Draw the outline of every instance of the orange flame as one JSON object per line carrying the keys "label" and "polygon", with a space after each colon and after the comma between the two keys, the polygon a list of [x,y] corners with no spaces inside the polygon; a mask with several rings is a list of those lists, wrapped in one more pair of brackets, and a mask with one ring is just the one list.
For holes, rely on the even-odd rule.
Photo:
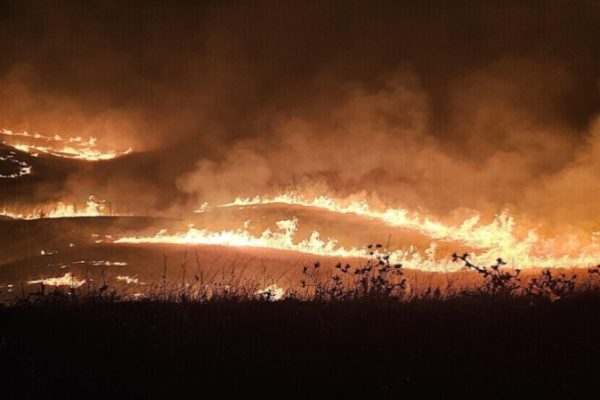
{"label": "orange flame", "polygon": [[19,160],[16,157],[15,159],[16,153],[12,151],[8,154],[0,157],[0,161],[9,163],[17,166],[18,171],[11,174],[0,174],[0,179],[13,179],[32,174],[32,166],[27,163],[27,162]]}
{"label": "orange flame", "polygon": [[43,284],[49,286],[67,286],[76,288],[80,287],[86,283],[86,279],[79,280],[69,272],[67,272],[61,277],[55,277],[28,281],[28,284]]}
{"label": "orange flame", "polygon": [[109,215],[106,205],[106,202],[91,194],[86,202],[85,207],[77,208],[75,204],[68,204],[60,202],[54,205],[25,211],[14,209],[5,208],[0,211],[0,216],[4,216],[16,219],[22,219],[29,220],[47,218],[87,217],[105,216]]}
{"label": "orange flame", "polygon": [[272,284],[261,290],[256,291],[255,294],[262,298],[266,299],[270,301],[276,301],[280,300],[284,297],[285,293],[285,289],[281,288],[276,284]]}
{"label": "orange flame", "polygon": [[58,157],[89,161],[93,161],[110,160],[130,153],[134,150],[130,148],[124,151],[109,150],[103,151],[97,148],[96,138],[92,137],[86,140],[79,137],[64,138],[59,135],[51,136],[42,135],[38,133],[20,132],[15,132],[5,129],[1,129],[0,134],[9,137],[3,143],[35,157],[42,153]]}
{"label": "orange flame", "polygon": [[319,232],[313,231],[309,238],[296,243],[294,241],[298,220],[294,218],[290,220],[281,220],[276,223],[279,232],[267,229],[258,237],[243,229],[232,231],[213,232],[206,229],[200,229],[190,226],[187,231],[170,235],[164,230],[159,231],[156,235],[139,237],[132,236],[117,239],[114,243],[155,243],[188,244],[219,245],[225,246],[267,248],[281,250],[287,250],[310,254],[326,256],[357,257],[364,257],[364,251],[354,248],[347,249],[337,245],[336,239],[321,240]]}
{"label": "orange flame", "polygon": [[125,275],[118,275],[117,277],[116,275],[116,280],[128,284],[138,284],[139,282],[139,278],[138,280],[137,276],[133,277]]}
{"label": "orange flame", "polygon": [[[252,234],[244,229],[229,231],[213,232],[206,229],[200,229],[190,226],[187,231],[173,234],[168,234],[164,229],[152,236],[132,236],[119,238],[113,243],[147,244],[158,243],[196,245],[214,245],[240,247],[248,247],[290,251],[313,255],[342,258],[364,258],[369,257],[369,250],[365,248],[347,248],[338,245],[338,241],[332,237],[322,241],[319,232],[313,231],[308,238],[300,241],[294,241],[298,220],[295,218],[290,220],[282,220],[277,222],[278,232],[267,229],[258,236]],[[440,262],[435,259],[436,246],[433,242],[429,249],[422,254],[413,246],[390,253],[390,260],[394,263],[400,263],[409,268],[433,270],[441,270],[449,268],[446,262]]]}
{"label": "orange flame", "polygon": [[[521,268],[544,267],[587,267],[600,261],[600,246],[594,234],[587,243],[572,235],[558,238],[544,238],[533,229],[526,230],[525,235],[517,235],[515,231],[516,224],[514,218],[507,212],[500,213],[490,224],[481,224],[479,215],[468,218],[458,225],[452,226],[428,216],[423,216],[405,209],[391,208],[380,210],[372,209],[367,201],[345,201],[322,196],[310,199],[292,192],[272,197],[237,198],[232,202],[219,207],[238,207],[278,204],[315,208],[341,214],[352,214],[378,221],[388,226],[414,230],[432,239],[430,248],[422,255],[410,247],[400,252],[393,253],[397,261],[412,265],[417,261],[423,263],[420,269],[441,269],[440,261],[435,261],[436,241],[455,241],[478,250],[473,255],[473,259],[484,265],[493,263],[498,256]],[[209,209],[205,204],[198,212],[203,212]]]}

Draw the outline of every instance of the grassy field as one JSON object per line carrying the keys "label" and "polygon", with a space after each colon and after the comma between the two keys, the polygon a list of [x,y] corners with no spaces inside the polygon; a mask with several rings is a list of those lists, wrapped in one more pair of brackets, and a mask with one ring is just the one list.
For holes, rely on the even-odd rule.
{"label": "grassy field", "polygon": [[[572,398],[586,389],[594,389],[600,369],[600,294],[595,285],[572,284],[572,277],[554,272],[519,282],[514,273],[491,267],[471,272],[482,277],[478,286],[448,294],[425,291],[422,296],[403,297],[405,275],[377,258],[370,263],[344,272],[345,266],[336,267],[342,277],[352,273],[353,283],[340,291],[335,278],[311,281],[316,265],[306,267],[304,285],[310,294],[296,293],[274,302],[270,295],[234,287],[209,297],[172,286],[136,301],[127,300],[109,287],[50,290],[46,287],[0,310],[0,355],[2,370],[1,398],[80,397],[129,398],[172,397],[222,398],[229,397],[332,398],[425,398],[433,395],[448,396],[517,398],[548,395]],[[598,272],[588,271],[590,283]]]}
{"label": "grassy field", "polygon": [[250,302],[222,301],[203,304],[160,302],[82,302],[19,306],[0,310],[0,323],[3,398],[82,397],[105,395],[111,398],[179,397],[222,398],[230,395],[291,398],[392,397],[462,394],[469,397],[520,397],[525,395],[558,394],[571,398],[585,388],[594,388],[599,372],[600,296],[594,294],[532,306],[517,300],[509,302],[485,298],[405,303],[363,301],[317,302],[284,301],[280,302]]}

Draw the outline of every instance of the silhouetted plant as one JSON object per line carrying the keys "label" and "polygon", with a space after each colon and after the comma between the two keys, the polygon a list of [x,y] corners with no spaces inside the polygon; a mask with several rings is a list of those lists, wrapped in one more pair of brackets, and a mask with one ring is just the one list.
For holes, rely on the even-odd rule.
{"label": "silhouetted plant", "polygon": [[[332,268],[323,268],[319,261],[303,268],[300,284],[283,285],[285,289],[268,286],[265,281],[272,284],[280,278],[263,277],[262,282],[254,276],[242,279],[243,274],[233,269],[230,273],[210,274],[206,278],[196,256],[197,269],[192,280],[187,278],[188,259],[185,252],[181,269],[181,278],[169,282],[167,275],[167,260],[164,256],[162,274],[155,284],[140,283],[134,287],[135,292],[128,292],[131,287],[118,282],[109,282],[101,268],[101,280],[96,281],[86,272],[85,286],[77,287],[66,285],[49,290],[49,286],[41,282],[38,288],[21,285],[21,297],[13,296],[11,302],[19,304],[50,302],[88,302],[151,301],[185,303],[190,302],[199,303],[219,301],[287,300],[314,301],[349,301],[357,299],[368,299],[414,301],[439,301],[475,293],[503,298],[530,299],[547,299],[554,301],[573,295],[578,284],[577,276],[547,269],[531,279],[523,278],[519,269],[503,268],[507,264],[499,257],[492,266],[483,267],[471,262],[467,253],[460,255],[453,253],[452,258],[454,262],[463,262],[466,270],[476,272],[484,282],[475,288],[453,290],[456,276],[452,278],[446,273],[446,288],[431,283],[421,291],[417,290],[416,279],[411,282],[415,286],[409,286],[404,274],[402,264],[395,264],[390,259],[391,253],[379,243],[367,246],[369,258],[361,265],[354,267],[347,263],[338,263]],[[593,280],[600,276],[600,265],[588,268],[588,279],[581,284],[586,291],[598,290],[598,285],[593,285]]]}
{"label": "silhouetted plant", "polygon": [[600,276],[600,264],[589,268],[588,269],[588,274],[591,275],[596,275]]}
{"label": "silhouetted plant", "polygon": [[319,271],[320,263],[316,262],[311,266],[304,266],[302,271],[303,277],[300,282],[301,288],[305,288],[307,297],[312,297],[316,300],[342,300],[371,297],[388,298],[395,298],[402,297],[406,288],[407,280],[402,277],[402,264],[393,264],[390,260],[390,253],[386,251],[382,252],[378,250],[384,247],[380,244],[372,244],[367,246],[370,257],[365,264],[354,268],[348,264],[336,263],[333,274],[329,280],[323,280]]}
{"label": "silhouetted plant", "polygon": [[562,272],[555,276],[552,273],[550,269],[544,269],[539,276],[531,279],[528,284],[526,290],[527,295],[532,296],[542,296],[547,298],[551,301],[555,301],[570,295],[574,292],[576,284],[576,275],[574,274],[569,277]]}
{"label": "silhouetted plant", "polygon": [[513,295],[520,289],[520,270],[516,268],[514,274],[501,268],[507,263],[499,257],[494,264],[488,267],[483,267],[475,265],[468,260],[468,252],[461,255],[453,252],[452,257],[453,262],[462,261],[467,269],[472,270],[480,274],[484,280],[483,286],[478,289],[480,293],[485,294],[509,296]]}
{"label": "silhouetted plant", "polygon": [[356,277],[355,285],[359,296],[382,297],[402,297],[408,281],[403,277],[402,264],[393,264],[390,260],[390,254],[387,250],[382,253],[378,250],[384,247],[380,244],[368,245],[370,258],[364,266],[356,268],[353,273]]}

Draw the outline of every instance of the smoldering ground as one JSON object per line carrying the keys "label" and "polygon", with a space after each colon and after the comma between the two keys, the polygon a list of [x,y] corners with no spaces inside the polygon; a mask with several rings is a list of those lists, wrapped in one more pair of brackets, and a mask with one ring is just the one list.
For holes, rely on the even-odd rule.
{"label": "smoldering ground", "polygon": [[457,2],[206,2],[202,4],[100,1],[90,5],[77,2],[3,2],[0,6],[0,97],[0,120],[5,128],[98,137],[102,145],[149,153],[72,172],[56,196],[103,192],[115,202],[131,203],[141,196],[154,210],[188,208],[203,202],[231,201],[232,197],[274,193],[293,186],[310,193],[363,196],[393,205],[445,215],[466,207],[490,214],[505,208],[552,225],[566,223],[596,229],[600,173],[597,167],[600,52],[600,7],[595,1]]}

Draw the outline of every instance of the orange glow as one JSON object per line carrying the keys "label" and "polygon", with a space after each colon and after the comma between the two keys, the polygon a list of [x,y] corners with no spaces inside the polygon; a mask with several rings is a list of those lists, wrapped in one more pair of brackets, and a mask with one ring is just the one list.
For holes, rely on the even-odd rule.
{"label": "orange glow", "polygon": [[[282,220],[276,223],[278,231],[267,229],[258,236],[252,234],[244,229],[215,232],[205,229],[200,229],[190,226],[186,232],[168,234],[164,229],[152,236],[134,236],[118,238],[114,243],[131,243],[135,244],[152,243],[182,244],[191,245],[214,245],[238,247],[248,247],[290,251],[312,255],[343,258],[369,258],[369,250],[365,248],[347,248],[338,245],[338,241],[333,238],[322,240],[319,232],[313,231],[308,238],[298,241],[294,240],[297,229],[298,219]],[[418,252],[414,246],[409,246],[405,249],[393,251],[390,255],[390,260],[394,263],[400,263],[409,268],[432,270],[442,270],[456,267],[452,265],[448,265],[446,261],[436,261],[435,256],[436,245],[432,243],[431,247],[423,253]]]}
{"label": "orange glow", "polygon": [[130,148],[124,151],[108,150],[99,150],[96,143],[97,138],[91,137],[86,140],[78,136],[69,138],[64,138],[59,135],[51,136],[45,136],[38,133],[20,132],[15,132],[5,129],[1,129],[0,134],[6,137],[2,143],[29,154],[36,157],[41,153],[58,157],[89,161],[93,161],[110,160],[130,153],[134,150]]}
{"label": "orange glow", "polygon": [[49,286],[67,286],[76,288],[80,287],[86,283],[86,279],[79,280],[69,272],[66,272],[63,276],[59,277],[55,277],[28,281],[28,284],[43,284]]}
{"label": "orange glow", "polygon": [[86,202],[85,207],[79,208],[74,204],[68,204],[60,202],[53,205],[26,210],[12,209],[5,208],[0,210],[0,216],[4,216],[16,219],[23,219],[30,220],[34,219],[51,218],[84,217],[89,217],[106,216],[111,215],[107,209],[106,202],[91,194]]}
{"label": "orange glow", "polygon": [[277,301],[283,298],[285,294],[285,290],[276,284],[271,284],[265,288],[257,291],[256,295],[260,296],[260,297],[270,301]]}
{"label": "orange glow", "polygon": [[139,282],[138,278],[125,275],[118,275],[120,276],[116,276],[116,280],[128,284],[138,284]]}
{"label": "orange glow", "polygon": [[24,176],[32,174],[32,166],[27,163],[27,162],[20,160],[15,157],[16,153],[12,151],[8,154],[0,157],[0,161],[8,163],[15,165],[18,169],[18,171],[11,174],[0,174],[0,179],[15,179]]}
{"label": "orange glow", "polygon": [[335,239],[322,240],[319,233],[314,230],[307,239],[296,242],[294,240],[297,229],[298,220],[294,218],[290,220],[281,220],[276,223],[278,232],[268,229],[264,230],[260,236],[256,236],[244,229],[229,231],[214,232],[206,229],[200,229],[190,226],[187,231],[170,235],[164,230],[159,231],[155,236],[125,237],[117,239],[114,243],[157,243],[217,245],[240,247],[250,247],[292,251],[323,256],[356,257],[364,257],[364,251],[356,248],[347,249],[338,245]]}
{"label": "orange glow", "polygon": [[[381,210],[373,209],[367,201],[345,201],[324,196],[308,199],[295,193],[286,193],[271,197],[238,198],[219,207],[240,207],[279,204],[316,208],[339,214],[352,214],[378,221],[388,226],[416,231],[432,239],[431,246],[423,255],[411,247],[392,253],[395,262],[401,262],[408,266],[413,265],[421,269],[439,270],[447,267],[435,258],[436,243],[442,241],[456,241],[477,250],[473,254],[473,259],[484,265],[493,263],[496,258],[501,257],[516,267],[522,268],[577,267],[586,267],[596,263],[600,257],[600,245],[593,234],[586,242],[572,235],[567,235],[557,238],[544,238],[533,229],[525,230],[524,234],[519,235],[515,232],[516,224],[515,219],[507,212],[500,213],[490,224],[480,224],[480,216],[476,215],[466,219],[458,225],[447,225],[434,218],[404,209],[392,208]],[[208,210],[207,205],[196,211],[201,212]],[[416,263],[417,259],[421,266]]]}
{"label": "orange glow", "polygon": [[[152,236],[132,236],[119,238],[113,243],[152,244],[159,243],[193,245],[215,245],[235,247],[247,247],[289,251],[312,255],[341,258],[369,258],[369,250],[365,248],[347,248],[338,245],[338,241],[334,238],[322,239],[320,233],[316,231],[312,231],[308,238],[299,241],[295,241],[298,219],[282,220],[276,223],[278,231],[267,229],[257,236],[244,229],[216,232],[205,229],[200,229],[190,226],[187,231],[171,234],[162,230]],[[413,246],[391,252],[390,259],[392,263],[401,263],[408,268],[431,270],[443,270],[457,268],[457,264],[448,264],[446,260],[436,260],[436,246],[433,242],[429,249],[421,253]]]}

